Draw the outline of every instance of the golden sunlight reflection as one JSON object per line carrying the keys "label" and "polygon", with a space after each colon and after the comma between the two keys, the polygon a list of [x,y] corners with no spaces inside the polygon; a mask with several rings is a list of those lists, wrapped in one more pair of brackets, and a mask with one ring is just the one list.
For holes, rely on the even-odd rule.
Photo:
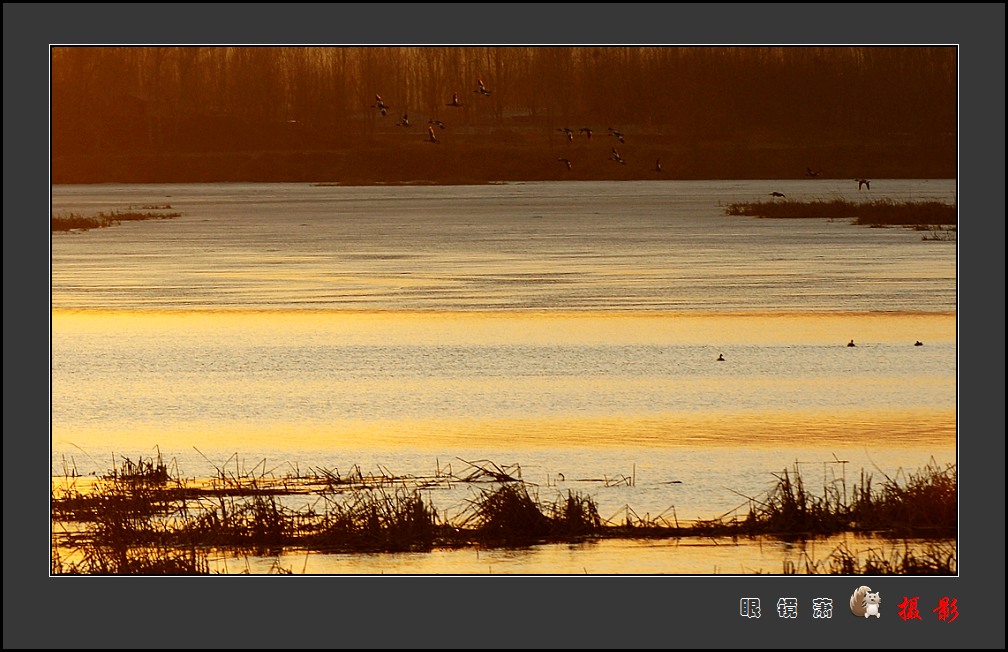
{"label": "golden sunlight reflection", "polygon": [[712,448],[783,449],[795,446],[829,449],[844,445],[872,449],[911,447],[954,452],[956,445],[956,416],[954,411],[860,411],[808,413],[797,410],[790,412],[758,413],[735,413],[729,417],[691,414],[649,415],[645,417],[541,418],[487,419],[483,418],[410,420],[346,420],[336,423],[232,423],[223,428],[220,423],[192,421],[181,424],[146,424],[138,431],[133,423],[125,427],[78,428],[71,432],[53,432],[54,444],[75,446],[85,450],[120,452],[134,449],[137,441],[171,443],[172,448],[229,450],[239,441],[243,447],[288,452],[348,449],[394,450],[401,447],[433,451],[459,448],[506,451],[569,447],[625,449],[642,448]]}
{"label": "golden sunlight reflection", "polygon": [[418,553],[325,554],[297,551],[269,557],[219,555],[212,560],[214,572],[225,574],[271,574],[280,569],[297,574],[438,575],[611,575],[626,574],[627,559],[634,559],[634,575],[741,575],[764,574],[779,575],[786,572],[806,573],[809,567],[821,573],[829,567],[830,555],[839,548],[870,549],[887,558],[894,551],[924,554],[933,542],[904,540],[897,543],[878,537],[842,534],[801,542],[789,542],[773,539],[686,538],[665,540],[633,539],[609,540],[603,539],[570,544],[546,544],[517,549],[488,549],[436,550]]}
{"label": "golden sunlight reflection", "polygon": [[120,329],[142,329],[159,336],[182,337],[190,335],[229,337],[242,333],[268,333],[286,338],[331,336],[343,343],[365,344],[398,342],[409,345],[430,344],[480,344],[535,343],[609,344],[614,342],[638,344],[669,343],[722,345],[737,344],[844,344],[855,338],[859,343],[955,342],[957,316],[953,313],[820,313],[804,314],[628,312],[500,312],[478,311],[437,312],[409,311],[257,311],[253,310],[145,311],[83,310],[53,309],[51,323],[54,337],[78,333],[104,334],[112,338]]}

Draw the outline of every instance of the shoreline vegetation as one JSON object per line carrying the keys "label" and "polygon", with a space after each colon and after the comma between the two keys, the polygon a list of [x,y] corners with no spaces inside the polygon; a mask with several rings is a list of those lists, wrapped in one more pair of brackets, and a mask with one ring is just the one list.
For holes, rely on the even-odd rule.
{"label": "shoreline vegetation", "polygon": [[899,202],[887,199],[864,202],[853,202],[841,199],[801,201],[784,198],[776,201],[746,202],[731,203],[725,210],[727,215],[777,219],[827,218],[831,220],[850,219],[853,224],[878,228],[901,226],[925,232],[922,240],[956,240],[957,210],[956,205],[935,201],[905,201]]}
{"label": "shoreline vegetation", "polygon": [[125,221],[137,221],[153,219],[171,219],[182,215],[177,212],[162,212],[171,210],[171,205],[145,205],[139,210],[131,208],[124,210],[115,210],[108,212],[100,212],[93,215],[85,215],[74,212],[59,213],[51,215],[51,232],[84,231],[117,225]]}
{"label": "shoreline vegetation", "polygon": [[[119,466],[88,484],[72,469],[64,469],[60,487],[55,477],[51,497],[51,575],[210,575],[208,556],[215,551],[274,556],[285,550],[324,553],[422,552],[470,547],[516,548],[545,543],[570,543],[607,538],[642,539],[709,537],[803,541],[840,533],[873,534],[894,542],[890,555],[869,549],[866,558],[844,546],[837,549],[825,560],[784,561],[783,573],[955,575],[957,533],[957,473],[954,463],[943,468],[932,462],[916,473],[901,473],[878,484],[863,470],[853,487],[839,479],[824,485],[821,495],[809,491],[797,467],[775,474],[777,481],[764,497],[747,497],[746,505],[713,520],[679,521],[674,506],[655,516],[637,514],[630,505],[604,518],[591,495],[559,488],[562,479],[548,487],[560,496],[553,502],[539,498],[540,486],[522,480],[520,465],[502,467],[489,460],[465,461],[460,473],[438,463],[433,476],[397,476],[385,469],[366,474],[356,465],[346,473],[327,469],[292,470],[280,477],[265,470],[265,461],[250,471],[235,467],[217,468],[217,476],[206,480],[186,479],[163,462],[159,454],[156,459],[122,460]],[[430,492],[464,485],[473,490],[467,507],[454,517],[439,513],[429,499]],[[635,485],[635,476],[601,478],[606,486]],[[898,541],[910,538],[932,542],[916,553]]]}

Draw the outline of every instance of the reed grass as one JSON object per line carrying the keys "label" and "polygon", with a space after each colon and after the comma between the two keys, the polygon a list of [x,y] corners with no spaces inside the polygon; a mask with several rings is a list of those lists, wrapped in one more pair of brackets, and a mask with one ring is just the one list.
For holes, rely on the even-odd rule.
{"label": "reed grass", "polygon": [[873,475],[862,470],[858,484],[853,487],[851,499],[847,500],[845,482],[825,485],[820,496],[808,491],[796,465],[790,474],[786,468],[778,477],[777,485],[761,500],[750,499],[749,513],[743,521],[734,526],[747,534],[770,534],[778,536],[799,538],[847,532],[871,533],[894,537],[909,536],[947,538],[956,536],[958,526],[957,471],[954,463],[942,468],[932,461],[921,470],[908,474],[898,473],[896,478],[886,476],[881,485],[873,487]]}
{"label": "reed grass", "polygon": [[[458,475],[440,466],[431,477],[397,477],[386,470],[365,474],[356,466],[348,473],[319,469],[273,477],[262,463],[250,470],[228,464],[217,470],[217,476],[199,485],[187,483],[159,457],[135,462],[127,458],[83,492],[75,482],[51,494],[51,517],[54,523],[76,523],[72,533],[53,528],[52,539],[77,550],[72,564],[53,557],[54,574],[190,574],[205,571],[207,550],[227,550],[274,556],[288,548],[329,552],[414,552],[474,545],[508,547],[596,538],[767,537],[798,541],[845,532],[940,541],[957,537],[957,478],[954,464],[942,468],[933,462],[915,473],[899,473],[878,483],[864,470],[849,496],[845,480],[825,483],[821,492],[811,492],[797,465],[776,475],[776,483],[762,499],[748,498],[746,514],[735,510],[719,518],[680,523],[673,507],[656,516],[638,515],[628,504],[610,519],[601,518],[594,498],[571,490],[551,501],[540,500],[537,487],[520,479],[520,466],[501,467],[489,461],[465,462],[466,470]],[[893,573],[942,574],[955,564],[955,553],[912,554],[908,548],[900,555],[873,554],[862,560],[845,550],[837,550],[826,565],[806,563],[806,572],[849,573],[854,569]],[[455,483],[468,483],[475,493],[459,516],[441,518],[424,492]],[[313,501],[293,508],[287,499],[299,494]]]}
{"label": "reed grass", "polygon": [[[182,213],[174,212],[152,212],[152,210],[136,210],[131,208],[126,210],[116,210],[108,212],[100,212],[93,215],[86,215],[74,212],[67,212],[51,215],[51,232],[82,231],[99,228],[103,228],[119,224],[125,221],[135,221],[155,219],[168,219],[179,217]],[[170,209],[171,205],[150,205],[143,208],[160,211]]]}
{"label": "reed grass", "polygon": [[798,563],[788,560],[783,563],[783,575],[797,574],[800,568],[806,574],[852,575],[957,575],[957,550],[955,544],[946,542],[930,542],[915,550],[907,543],[890,545],[886,548],[870,548],[861,552],[851,550],[849,545],[845,542],[833,550],[824,560],[814,560],[806,553]]}
{"label": "reed grass", "polygon": [[728,215],[783,219],[817,218],[852,219],[856,225],[879,226],[898,225],[930,230],[932,226],[955,226],[957,222],[957,206],[937,201],[909,201],[899,202],[889,199],[855,202],[839,199],[803,201],[784,199],[778,201],[740,202],[730,204],[725,210]]}

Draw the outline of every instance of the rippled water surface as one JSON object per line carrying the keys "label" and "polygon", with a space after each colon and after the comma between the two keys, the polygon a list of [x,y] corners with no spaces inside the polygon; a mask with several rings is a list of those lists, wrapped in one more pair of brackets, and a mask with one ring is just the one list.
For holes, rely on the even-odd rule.
{"label": "rippled water surface", "polygon": [[[407,475],[481,459],[521,466],[524,479],[542,486],[546,498],[572,487],[596,495],[602,512],[631,508],[656,515],[673,507],[680,518],[710,518],[732,510],[773,485],[774,473],[797,464],[814,484],[852,478],[861,469],[890,474],[956,460],[956,242],[923,240],[921,232],[903,228],[872,229],[830,219],[768,220],[724,215],[732,201],[763,201],[775,189],[795,199],[956,199],[953,180],[873,180],[871,195],[847,181],[799,181],[523,183],[456,187],[344,187],[295,184],[124,185],[54,186],[52,211],[83,213],[168,206],[180,216],[52,236],[52,471],[105,472],[115,457],[166,456],[188,477],[210,474],[226,463],[277,469],[381,467]],[[434,496],[449,511],[466,498],[455,494]],[[633,486],[606,486],[608,477],[634,477]]]}

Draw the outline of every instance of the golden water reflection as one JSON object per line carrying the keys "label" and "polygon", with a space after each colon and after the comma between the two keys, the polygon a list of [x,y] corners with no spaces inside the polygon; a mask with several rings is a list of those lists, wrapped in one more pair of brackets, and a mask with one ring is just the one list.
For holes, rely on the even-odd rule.
{"label": "golden water reflection", "polygon": [[637,539],[608,539],[572,544],[546,544],[517,549],[488,549],[472,548],[411,553],[331,554],[295,551],[267,557],[222,555],[211,558],[211,572],[226,574],[245,574],[265,575],[280,572],[296,574],[341,575],[697,575],[811,574],[829,574],[831,558],[837,550],[846,550],[862,565],[868,558],[897,560],[908,552],[925,559],[934,545],[941,545],[943,550],[956,551],[955,541],[888,540],[880,537],[843,534],[801,542],[789,542],[766,538],[748,540],[723,538]]}
{"label": "golden water reflection", "polygon": [[548,344],[560,342],[570,344],[673,344],[721,345],[736,344],[846,344],[850,338],[862,343],[955,342],[957,316],[953,313],[724,313],[647,311],[505,312],[479,311],[259,311],[253,310],[137,311],[53,309],[51,322],[53,338],[81,334],[104,334],[111,337],[121,330],[143,329],[153,335],[187,340],[196,337],[211,340],[266,331],[279,338],[336,338],[344,344]]}

